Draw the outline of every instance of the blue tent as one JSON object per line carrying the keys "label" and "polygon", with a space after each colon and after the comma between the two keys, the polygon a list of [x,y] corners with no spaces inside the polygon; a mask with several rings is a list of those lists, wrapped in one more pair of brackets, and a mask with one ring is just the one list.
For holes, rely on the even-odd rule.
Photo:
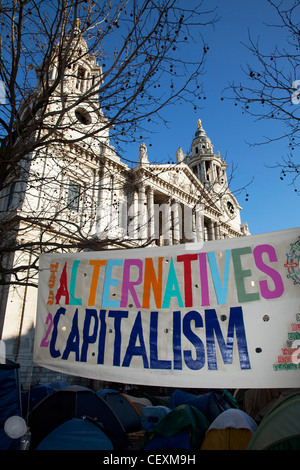
{"label": "blue tent", "polygon": [[48,385],[51,387],[55,390],[58,390],[64,388],[68,386],[70,386],[71,385],[67,382],[61,381],[56,381],[52,382]]}
{"label": "blue tent", "polygon": [[165,406],[160,405],[156,406],[147,406],[142,409],[141,418],[141,424],[143,428],[147,431],[149,431],[163,418],[170,412],[170,409]]}
{"label": "blue tent", "polygon": [[118,418],[124,427],[125,431],[129,433],[137,431],[141,429],[141,414],[128,397],[127,397],[122,393],[116,390],[112,389],[100,389],[97,393],[107,402]]}
{"label": "blue tent", "polygon": [[0,450],[14,450],[19,449],[20,443],[20,439],[12,439],[5,434],[4,427],[5,421],[12,416],[21,416],[21,403],[19,373],[19,364],[6,360],[6,364],[0,364]]}
{"label": "blue tent", "polygon": [[237,408],[237,405],[233,397],[226,391],[213,391],[197,395],[178,390],[176,390],[170,398],[169,403],[169,408],[173,409],[180,405],[185,404],[190,405],[195,407],[199,410],[206,416],[210,423],[212,423],[216,417],[224,411],[231,408]]}
{"label": "blue tent", "polygon": [[47,396],[54,392],[54,388],[48,385],[38,385],[25,392],[22,392],[22,414],[24,418],[25,419],[28,413],[41,401]]}
{"label": "blue tent", "polygon": [[35,449],[43,439],[64,422],[73,418],[78,418],[87,417],[102,425],[104,430],[112,441],[116,449],[127,446],[127,439],[125,429],[117,416],[104,399],[100,397],[97,393],[85,387],[77,386],[70,386],[62,389],[58,390],[44,398],[31,412],[28,416],[28,423],[31,433],[31,449]]}
{"label": "blue tent", "polygon": [[97,423],[86,419],[73,418],[61,424],[42,440],[36,448],[36,450],[114,450],[114,446],[109,438]]}

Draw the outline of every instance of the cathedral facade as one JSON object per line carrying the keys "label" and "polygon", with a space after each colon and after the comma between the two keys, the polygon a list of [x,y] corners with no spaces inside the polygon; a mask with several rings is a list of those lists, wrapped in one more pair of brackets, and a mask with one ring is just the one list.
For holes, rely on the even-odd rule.
{"label": "cathedral facade", "polygon": [[[213,146],[200,120],[196,121],[189,152],[185,155],[180,147],[176,153],[176,164],[153,164],[145,144],[141,143],[134,168],[128,166],[116,152],[110,142],[108,128],[103,132],[104,115],[96,99],[79,100],[102,74],[93,56],[88,54],[86,41],[80,37],[80,48],[84,58],[74,61],[74,70],[65,80],[65,93],[75,104],[64,118],[65,133],[63,144],[59,139],[28,156],[24,165],[23,175],[4,190],[1,196],[1,217],[3,226],[9,226],[15,243],[19,248],[7,256],[6,264],[28,266],[27,280],[21,286],[9,283],[1,287],[1,338],[5,344],[7,357],[21,364],[22,384],[47,382],[61,378],[55,373],[35,369],[32,360],[33,343],[37,300],[36,273],[32,270],[36,265],[39,252],[36,243],[34,250],[22,249],[24,242],[40,240],[40,251],[55,250],[56,245],[59,252],[80,249],[104,249],[161,246],[245,236],[249,234],[247,224],[242,224],[240,215],[241,207],[230,190],[227,178],[227,164],[220,155],[214,153]],[[60,105],[59,96],[50,104],[57,110]],[[57,72],[55,62],[49,79],[54,79]]]}

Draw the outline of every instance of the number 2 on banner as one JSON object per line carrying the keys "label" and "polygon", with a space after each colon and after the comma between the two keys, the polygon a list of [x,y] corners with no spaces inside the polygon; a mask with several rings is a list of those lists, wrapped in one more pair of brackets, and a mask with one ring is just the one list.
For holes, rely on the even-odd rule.
{"label": "number 2 on banner", "polygon": [[48,327],[45,335],[41,342],[40,347],[48,347],[49,345],[48,337],[52,328],[53,322],[52,315],[53,314],[49,313],[46,319],[46,326],[49,322],[49,326]]}

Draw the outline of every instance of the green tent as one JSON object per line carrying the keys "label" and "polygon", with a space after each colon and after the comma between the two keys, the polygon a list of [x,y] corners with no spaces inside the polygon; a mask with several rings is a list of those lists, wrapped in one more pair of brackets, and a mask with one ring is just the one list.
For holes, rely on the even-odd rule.
{"label": "green tent", "polygon": [[287,398],[278,400],[261,422],[254,434],[248,446],[248,450],[300,450],[300,393],[298,392],[285,397]]}
{"label": "green tent", "polygon": [[174,448],[195,449],[199,449],[209,426],[209,422],[203,413],[193,406],[189,405],[180,405],[172,410],[165,416],[152,428],[150,432],[146,433],[143,446],[146,450],[158,448]]}

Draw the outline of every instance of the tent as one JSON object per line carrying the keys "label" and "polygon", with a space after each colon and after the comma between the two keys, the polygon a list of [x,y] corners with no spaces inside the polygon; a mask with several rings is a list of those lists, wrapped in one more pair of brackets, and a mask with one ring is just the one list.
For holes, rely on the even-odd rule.
{"label": "tent", "polygon": [[20,443],[20,439],[12,439],[5,433],[4,428],[5,421],[10,417],[15,416],[21,416],[21,398],[19,374],[19,364],[13,362],[6,359],[5,363],[0,363],[0,450],[14,450],[19,449]]}
{"label": "tent", "polygon": [[257,427],[257,425],[253,419],[247,414],[241,410],[237,409],[228,409],[221,413],[213,422],[210,426],[207,432],[201,447],[201,450],[245,450],[247,447]]}
{"label": "tent", "polygon": [[180,405],[172,410],[153,427],[150,432],[146,433],[143,446],[144,450],[161,449],[180,449],[191,450],[199,448],[205,436],[205,434],[209,426],[209,422],[202,412],[193,406],[189,405]]}
{"label": "tent", "polygon": [[294,388],[290,389],[281,389],[279,394],[278,394],[276,398],[274,398],[270,401],[262,408],[258,411],[254,418],[257,424],[259,424],[262,420],[269,412],[274,406],[275,404],[279,404],[281,400],[282,400],[286,397],[292,395],[290,394],[300,393],[300,389],[299,388],[297,389]]}
{"label": "tent", "polygon": [[170,412],[170,409],[164,406],[159,405],[157,406],[148,406],[143,408],[141,415],[141,424],[143,428],[147,431],[149,431],[163,418]]}
{"label": "tent", "polygon": [[126,398],[127,397],[130,400],[140,413],[142,412],[143,408],[148,406],[152,406],[152,402],[147,398],[141,397],[136,397],[132,395],[124,394]]}
{"label": "tent", "polygon": [[127,433],[130,433],[141,429],[141,424],[140,413],[137,408],[127,396],[120,392],[112,389],[102,389],[97,392],[109,405],[119,419]]}
{"label": "tent", "polygon": [[234,399],[229,392],[225,391],[213,391],[197,395],[178,390],[176,390],[171,396],[169,402],[169,408],[173,409],[174,408],[182,404],[188,404],[193,406],[200,410],[207,418],[210,423],[221,413],[227,409],[238,407]]}
{"label": "tent", "polygon": [[261,421],[262,417],[259,416],[262,412],[265,413],[265,409],[267,409],[270,405],[275,403],[282,393],[283,389],[250,389],[245,392],[243,402],[243,410],[254,419],[257,423]]}
{"label": "tent", "polygon": [[276,404],[268,412],[259,425],[248,446],[248,450],[300,450],[300,393],[297,392],[284,398],[285,399],[279,398]]}
{"label": "tent", "polygon": [[41,400],[42,400],[47,396],[54,392],[54,388],[51,387],[53,386],[47,385],[38,385],[25,392],[22,392],[22,415],[25,419],[27,415]]}
{"label": "tent", "polygon": [[61,389],[66,387],[71,385],[70,384],[70,383],[62,381],[55,381],[53,382],[52,382],[48,385],[51,387],[55,390]]}
{"label": "tent", "polygon": [[36,448],[36,450],[114,450],[114,446],[109,438],[96,422],[85,419],[72,418],[63,423],[56,428],[42,440]]}
{"label": "tent", "polygon": [[104,430],[110,438],[116,448],[121,448],[127,446],[127,440],[125,430],[119,419],[104,399],[100,397],[97,393],[85,387],[77,386],[69,386],[54,392],[43,399],[32,411],[28,416],[28,423],[31,433],[31,449],[35,449],[42,440],[59,425],[72,418],[80,418],[84,416],[88,417],[102,424]]}

